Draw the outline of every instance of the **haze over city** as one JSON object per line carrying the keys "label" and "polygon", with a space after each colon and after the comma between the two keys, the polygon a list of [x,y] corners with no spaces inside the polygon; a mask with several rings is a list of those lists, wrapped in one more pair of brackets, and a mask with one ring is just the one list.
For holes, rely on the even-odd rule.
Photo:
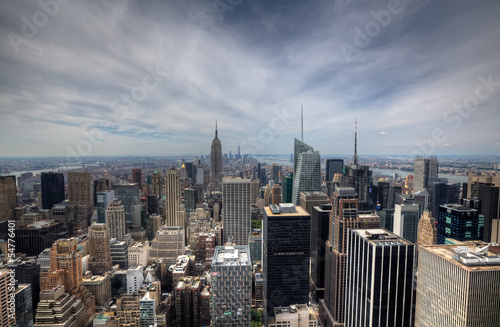
{"label": "haze over city", "polygon": [[0,4],[2,46],[0,50],[0,156],[67,156],[73,151],[81,155],[124,155],[207,154],[217,118],[224,153],[234,151],[240,144],[242,153],[258,154],[273,153],[288,154],[293,151],[293,137],[300,138],[300,107],[304,107],[304,140],[323,154],[351,154],[353,147],[354,119],[358,119],[358,153],[411,155],[424,152],[426,142],[430,154],[500,154],[500,135],[498,130],[500,94],[499,33],[498,15],[500,4],[496,1],[334,1],[234,1],[230,3],[173,0],[157,2],[110,0],[85,2],[69,1],[47,7],[43,1],[13,1]]}

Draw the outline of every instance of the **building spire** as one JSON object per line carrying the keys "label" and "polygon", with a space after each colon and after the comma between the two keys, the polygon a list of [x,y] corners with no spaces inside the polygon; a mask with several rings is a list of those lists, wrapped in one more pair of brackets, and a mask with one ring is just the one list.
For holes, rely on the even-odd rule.
{"label": "building spire", "polygon": [[217,120],[216,118],[215,132],[215,138],[218,138],[217,121]]}
{"label": "building spire", "polygon": [[303,138],[303,105],[301,108],[301,139],[302,143],[304,141]]}
{"label": "building spire", "polygon": [[354,156],[354,165],[356,165],[358,164],[357,147],[357,117],[355,117],[355,139]]}

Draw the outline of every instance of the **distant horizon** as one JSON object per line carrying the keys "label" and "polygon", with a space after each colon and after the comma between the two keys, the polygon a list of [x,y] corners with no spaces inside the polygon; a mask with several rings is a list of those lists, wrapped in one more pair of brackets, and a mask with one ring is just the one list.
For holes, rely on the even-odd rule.
{"label": "distant horizon", "polygon": [[[206,157],[210,155],[209,153],[207,154],[126,154],[104,155],[100,155],[80,156],[78,157],[83,159],[104,158],[115,158],[134,157],[138,158],[147,157],[173,157],[177,158],[185,156],[188,157]],[[489,158],[500,158],[500,155],[488,154],[444,154],[442,155],[432,155],[438,158],[443,157],[467,157],[480,158],[484,157]],[[0,156],[0,160],[9,159],[52,159],[59,159],[68,158],[65,156],[16,156],[6,157]],[[392,157],[415,158],[415,155],[379,154],[358,154],[358,157]],[[320,156],[326,158],[349,158],[353,157],[353,154],[320,154]],[[271,154],[248,154],[251,157],[267,157],[271,156],[288,157],[294,153],[282,154]],[[240,154],[243,156],[247,154]],[[223,153],[224,155],[229,153]],[[233,152],[233,158],[235,155]]]}

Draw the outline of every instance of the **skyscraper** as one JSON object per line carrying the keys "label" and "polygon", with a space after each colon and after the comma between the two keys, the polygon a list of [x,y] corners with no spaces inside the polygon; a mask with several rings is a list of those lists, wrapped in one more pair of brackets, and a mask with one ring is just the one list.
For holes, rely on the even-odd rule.
{"label": "skyscraper", "polygon": [[155,170],[152,175],[151,191],[150,192],[151,194],[158,195],[161,199],[161,180],[160,173],[157,171],[159,170]]}
{"label": "skyscraper", "polygon": [[484,246],[488,243],[477,245],[443,245],[423,246],[419,248],[418,281],[415,314],[415,327],[475,326],[500,326],[500,299],[499,295],[500,283],[500,246]]}
{"label": "skyscraper", "polygon": [[75,205],[88,206],[92,209],[92,191],[91,176],[89,172],[77,172],[68,172],[68,195],[69,205]]}
{"label": "skyscraper", "polygon": [[90,254],[89,265],[89,269],[92,273],[96,275],[103,274],[111,270],[112,266],[112,260],[110,254],[110,239],[111,239],[109,230],[104,223],[94,223],[89,227],[88,240],[89,256]]}
{"label": "skyscraper", "polygon": [[298,158],[300,153],[305,153],[309,151],[315,152],[314,151],[313,147],[310,146],[299,140],[295,138],[294,141],[294,153],[293,157],[294,169],[294,174],[297,170],[297,168]]}
{"label": "skyscraper", "polygon": [[268,316],[272,315],[275,307],[286,306],[293,304],[308,303],[309,296],[310,222],[311,216],[301,207],[283,203],[278,206],[272,205],[264,208],[263,231],[263,269],[264,283],[263,287],[264,297],[264,305]]}
{"label": "skyscraper", "polygon": [[312,208],[311,220],[310,229],[311,227],[310,236],[311,243],[310,248],[311,267],[310,280],[310,288],[314,299],[317,303],[321,297],[322,300],[324,296],[325,266],[325,245],[328,238],[329,217],[332,206],[329,204],[322,204]]}
{"label": "skyscraper", "polygon": [[210,181],[211,185],[211,191],[222,191],[222,172],[223,168],[222,157],[222,153],[221,142],[218,137],[217,123],[216,122],[215,137],[212,142],[210,159],[211,159]]}
{"label": "skyscraper", "polygon": [[435,219],[431,214],[429,210],[425,210],[424,213],[420,219],[418,225],[418,238],[416,243],[418,246],[429,245],[433,245],[437,244],[437,237],[438,233]]}
{"label": "skyscraper", "polygon": [[230,247],[228,246],[220,246],[216,247],[213,262],[211,268],[212,285],[210,299],[211,326],[250,326],[251,322],[252,271],[250,254],[248,245]]}
{"label": "skyscraper", "polygon": [[287,175],[283,177],[282,188],[282,202],[285,203],[292,203],[293,182],[293,173],[288,173]]}
{"label": "skyscraper", "polygon": [[166,223],[167,226],[184,226],[184,222],[181,222],[179,218],[179,205],[181,204],[180,183],[180,178],[179,171],[173,167],[167,171],[166,177],[165,196],[165,201]]}
{"label": "skyscraper", "polygon": [[413,243],[417,243],[418,225],[420,217],[419,209],[420,209],[418,204],[414,203],[410,205],[404,204],[395,204],[395,210],[393,224],[393,232],[397,235]]}
{"label": "skyscraper", "polygon": [[358,212],[358,199],[355,189],[351,187],[336,187],[332,201],[332,210],[330,216],[328,241],[326,242],[325,259],[325,283],[324,300],[320,302],[320,318],[323,326],[327,327],[336,326],[343,326],[345,314],[345,293],[346,277],[347,239],[348,229],[355,229],[359,227]]}
{"label": "skyscraper", "polygon": [[126,232],[126,215],[124,206],[119,200],[115,200],[111,202],[106,210],[106,215],[105,219],[106,223],[106,226],[109,230],[110,238],[115,238],[119,240],[123,240],[123,236]]}
{"label": "skyscraper", "polygon": [[[41,273],[40,280],[40,286],[42,291],[50,291],[59,286],[63,286],[67,293],[71,295],[75,295],[84,305],[85,326],[91,325],[95,310],[95,302],[94,298],[88,291],[83,284],[82,263],[82,252],[78,250],[77,238],[70,239],[59,239],[53,245],[50,254],[50,267],[49,271]],[[40,305],[37,312],[40,313]]]}
{"label": "skyscraper", "polygon": [[251,206],[250,195],[251,179],[231,178],[223,178],[223,204],[224,216],[223,220],[224,226],[224,243],[228,242],[230,235],[232,238],[234,243],[238,245],[248,245],[248,236],[251,230],[251,215],[250,210]]}
{"label": "skyscraper", "polygon": [[[7,309],[11,307],[10,301],[12,296],[14,296],[14,287],[11,287],[11,278],[14,278],[8,270],[0,270],[0,306],[2,309],[0,312],[0,326],[15,326],[15,315],[14,317],[15,311],[14,313]],[[12,303],[12,306],[15,307],[15,303]]]}
{"label": "skyscraper", "polygon": [[143,184],[142,177],[142,169],[132,169],[131,174],[132,178],[132,183],[137,183],[140,190],[142,187],[142,182]]}
{"label": "skyscraper", "polygon": [[332,181],[335,174],[339,173],[340,175],[343,171],[344,162],[343,159],[326,159],[325,164],[326,175],[325,176],[325,181]]}
{"label": "skyscraper", "polygon": [[105,223],[106,211],[107,208],[111,202],[115,199],[115,195],[114,190],[104,190],[106,191],[98,192],[96,199],[97,207],[97,222],[100,223]]}
{"label": "skyscraper", "polygon": [[63,202],[65,198],[64,177],[62,173],[48,172],[42,172],[41,177],[42,206],[43,209],[52,209],[53,205]]}
{"label": "skyscraper", "polygon": [[17,190],[16,185],[15,176],[0,176],[0,222],[14,219],[14,211],[16,207],[17,201]]}
{"label": "skyscraper", "polygon": [[296,169],[294,172],[294,177],[292,193],[292,203],[295,205],[300,205],[300,192],[322,192],[321,183],[321,176],[320,155],[318,151],[309,150],[306,152],[299,153],[296,162]]}
{"label": "skyscraper", "polygon": [[345,297],[346,307],[345,327],[371,326],[375,327],[390,326],[411,326],[412,317],[415,253],[415,245],[386,230],[380,229],[355,229],[348,232],[347,246],[348,250],[346,276],[347,276]]}
{"label": "skyscraper", "polygon": [[484,216],[479,214],[478,210],[467,208],[461,205],[454,204],[440,205],[438,216],[438,244],[447,244],[452,240],[460,241],[477,240],[483,240],[484,224]]}
{"label": "skyscraper", "polygon": [[429,188],[429,179],[438,179],[438,162],[436,157],[426,158],[421,157],[417,156],[414,162],[414,181],[413,192],[415,193],[423,190]]}
{"label": "skyscraper", "polygon": [[371,210],[373,209],[373,202],[371,194],[372,182],[372,171],[370,170],[368,165],[363,165],[359,164],[357,152],[357,120],[355,126],[355,147],[354,151],[353,162],[349,165],[345,166],[346,185],[355,189],[358,199],[358,209],[362,211]]}

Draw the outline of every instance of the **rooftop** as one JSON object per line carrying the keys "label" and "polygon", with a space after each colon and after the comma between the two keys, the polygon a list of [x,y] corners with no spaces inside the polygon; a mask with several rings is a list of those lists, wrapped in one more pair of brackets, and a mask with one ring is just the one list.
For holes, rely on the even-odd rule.
{"label": "rooftop", "polygon": [[249,246],[216,246],[214,257],[215,259],[212,265],[219,266],[250,265],[249,256]]}
{"label": "rooftop", "polygon": [[[280,210],[270,206],[266,206],[264,209],[265,213],[268,217],[273,216],[309,216],[309,213],[304,209],[300,206],[295,206],[295,212],[291,213],[285,212],[280,211]],[[280,206],[282,208],[287,207],[283,205],[286,205],[293,206],[293,204],[289,204],[281,203]]]}
{"label": "rooftop", "polygon": [[468,271],[495,271],[500,270],[500,245],[493,245],[487,246],[485,243],[481,244],[468,244],[467,243],[460,245],[434,245],[422,246],[422,248],[431,252]]}
{"label": "rooftop", "polygon": [[357,234],[365,239],[375,246],[383,246],[404,245],[411,245],[414,244],[406,240],[391,232],[381,228],[375,228],[373,229],[356,229],[354,230]]}

